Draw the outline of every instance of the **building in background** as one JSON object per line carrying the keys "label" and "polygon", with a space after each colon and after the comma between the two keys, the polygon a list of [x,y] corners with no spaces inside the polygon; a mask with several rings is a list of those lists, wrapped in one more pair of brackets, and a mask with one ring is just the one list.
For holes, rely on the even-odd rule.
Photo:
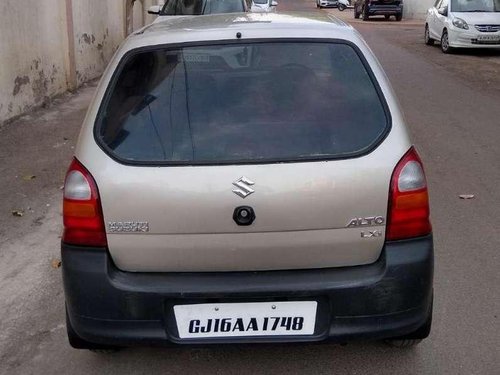
{"label": "building in background", "polygon": [[1,0],[0,5],[0,124],[13,119],[31,109],[50,102],[51,98],[68,90],[73,90],[88,81],[100,76],[117,47],[129,33],[152,21],[153,17],[146,14],[149,6],[164,2],[156,0],[26,0]]}

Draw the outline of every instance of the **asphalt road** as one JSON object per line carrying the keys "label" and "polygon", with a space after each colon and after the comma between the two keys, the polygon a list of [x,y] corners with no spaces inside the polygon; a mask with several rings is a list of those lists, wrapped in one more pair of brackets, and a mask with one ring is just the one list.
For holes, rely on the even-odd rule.
{"label": "asphalt road", "polygon": [[[415,143],[425,162],[430,188],[436,251],[434,326],[431,337],[413,350],[400,350],[389,348],[379,343],[357,343],[341,346],[332,344],[314,345],[223,346],[203,348],[129,349],[106,356],[71,349],[66,342],[60,270],[57,266],[60,226],[60,187],[73,150],[80,124],[94,89],[94,84],[54,101],[53,105],[0,128],[0,294],[0,374],[83,374],[164,373],[209,374],[213,373],[326,374],[500,374],[500,294],[500,242],[498,232],[500,213],[500,150],[500,53],[466,53],[454,56],[444,56],[437,47],[425,47],[421,41],[422,25],[417,22],[386,22],[372,21],[353,24],[363,35],[382,63],[400,100]],[[313,0],[280,0],[280,10],[316,10]],[[352,20],[352,11],[326,10],[347,19]],[[475,194],[474,200],[460,200],[459,194]],[[11,210],[22,211],[23,217],[12,216]]]}

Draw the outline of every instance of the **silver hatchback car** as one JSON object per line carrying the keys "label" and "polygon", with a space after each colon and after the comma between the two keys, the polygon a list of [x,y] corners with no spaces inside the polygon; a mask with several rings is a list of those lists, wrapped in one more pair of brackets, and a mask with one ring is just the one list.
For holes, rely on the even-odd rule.
{"label": "silver hatchback car", "polygon": [[64,232],[62,240],[62,259],[69,342],[75,348],[99,349],[140,345],[266,342],[347,341],[358,339],[389,339],[400,347],[416,343],[430,333],[433,295],[433,249],[427,186],[421,160],[409,140],[405,124],[390,84],[372,52],[354,29],[330,15],[234,14],[177,19],[151,25],[128,38],[111,62],[100,83],[81,130],[76,152],[66,177],[64,193]]}

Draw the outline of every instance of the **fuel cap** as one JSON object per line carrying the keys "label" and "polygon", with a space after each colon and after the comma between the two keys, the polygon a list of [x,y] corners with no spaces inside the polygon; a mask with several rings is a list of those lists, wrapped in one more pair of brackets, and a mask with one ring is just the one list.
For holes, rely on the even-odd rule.
{"label": "fuel cap", "polygon": [[256,216],[254,211],[252,207],[246,206],[242,206],[235,208],[233,215],[233,219],[236,223],[237,224],[241,226],[246,226],[251,225],[254,221]]}

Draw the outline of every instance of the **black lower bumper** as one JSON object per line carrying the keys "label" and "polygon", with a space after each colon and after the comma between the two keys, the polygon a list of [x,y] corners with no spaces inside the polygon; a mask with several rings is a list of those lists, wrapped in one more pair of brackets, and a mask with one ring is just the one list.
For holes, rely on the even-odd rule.
{"label": "black lower bumper", "polygon": [[391,15],[402,14],[403,12],[403,6],[401,5],[373,5],[368,7],[368,13],[370,16],[373,15]]}
{"label": "black lower bumper", "polygon": [[[79,337],[91,343],[124,346],[176,343],[273,342],[289,342],[331,340],[343,342],[359,339],[379,339],[409,335],[427,322],[432,305],[433,255],[433,242],[431,236],[413,240],[387,243],[378,261],[371,265],[329,269],[253,272],[207,273],[133,273],[121,271],[115,267],[108,253],[103,249],[80,248],[62,244],[62,266],[68,316],[72,327]],[[270,301],[298,301],[315,299],[318,303],[316,327],[313,336],[303,336],[200,339],[179,339],[172,306],[180,304]]]}

